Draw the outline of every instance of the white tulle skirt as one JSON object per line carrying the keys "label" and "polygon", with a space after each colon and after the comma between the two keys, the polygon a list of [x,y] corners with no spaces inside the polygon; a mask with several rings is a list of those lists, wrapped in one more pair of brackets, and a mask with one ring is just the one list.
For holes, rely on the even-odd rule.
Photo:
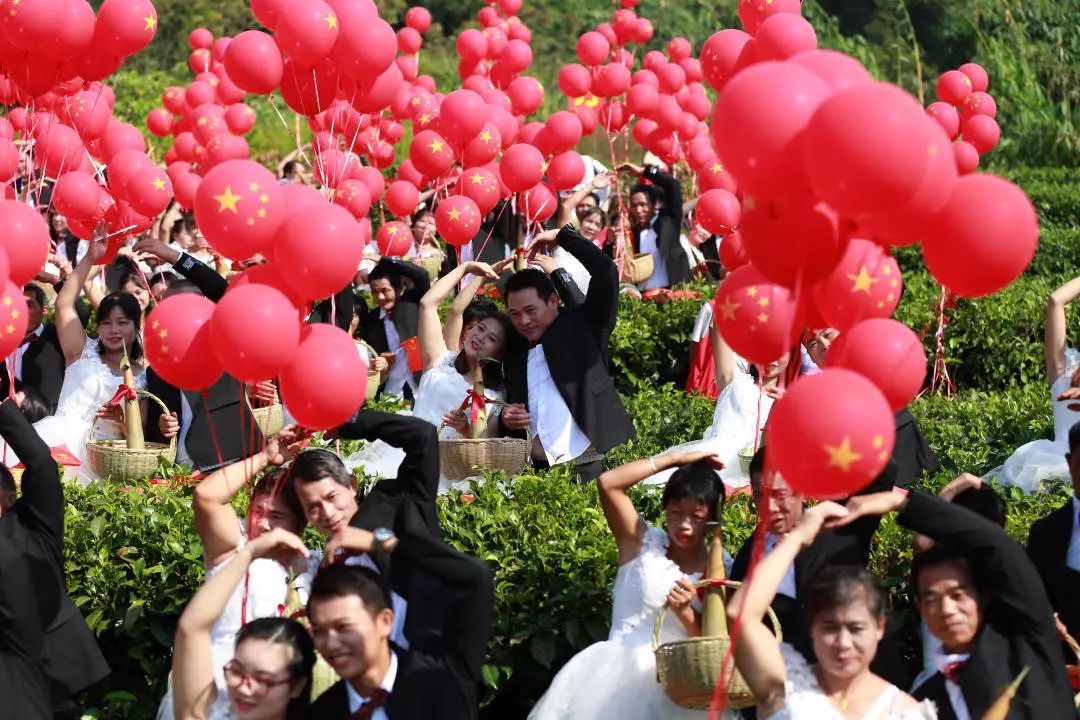
{"label": "white tulle skirt", "polygon": [[1016,449],[1003,465],[987,473],[984,479],[988,480],[995,479],[1002,484],[1019,487],[1028,493],[1036,491],[1041,483],[1048,481],[1068,480],[1070,476],[1068,465],[1065,459],[1068,448],[1067,442],[1060,444],[1047,439],[1040,439],[1028,443]]}

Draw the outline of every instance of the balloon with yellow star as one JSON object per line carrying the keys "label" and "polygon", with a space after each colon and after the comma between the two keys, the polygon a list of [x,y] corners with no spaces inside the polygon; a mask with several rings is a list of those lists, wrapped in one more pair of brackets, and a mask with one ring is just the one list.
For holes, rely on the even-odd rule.
{"label": "balloon with yellow star", "polygon": [[107,48],[124,57],[133,55],[144,49],[155,36],[158,26],[158,14],[151,0],[104,0],[98,11],[93,40],[93,47]]}
{"label": "balloon with yellow star", "polygon": [[497,127],[492,122],[486,122],[478,134],[464,144],[461,155],[463,164],[467,166],[474,166],[483,165],[493,160],[502,147],[502,137]]}
{"label": "balloon with yellow star", "polygon": [[769,282],[754,266],[747,264],[733,271],[719,286],[713,301],[714,321],[722,336],[735,353],[754,363],[766,364],[777,360],[793,347],[800,330],[797,320],[797,302],[791,290]]}
{"label": "balloon with yellow star", "polygon": [[486,214],[492,211],[497,204],[501,196],[501,192],[498,178],[495,172],[489,167],[472,167],[464,170],[453,192],[457,195],[463,195],[473,200],[482,214]]}
{"label": "balloon with yellow star", "polygon": [[424,130],[414,136],[409,149],[409,157],[418,171],[430,178],[438,178],[445,174],[453,165],[455,161],[455,156],[453,148],[447,140],[439,134],[431,130]]}
{"label": "balloon with yellow star", "polygon": [[5,280],[2,293],[0,297],[0,352],[5,357],[15,351],[22,343],[27,331],[28,321],[27,304],[21,288],[9,280]]}
{"label": "balloon with yellow star", "polygon": [[278,46],[299,64],[311,68],[323,61],[328,57],[338,38],[340,30],[338,18],[333,8],[322,0],[305,0],[301,2],[281,3],[281,11],[276,28],[275,35]]}
{"label": "balloon with yellow star", "polygon": [[147,359],[156,373],[172,386],[189,390],[203,390],[214,384],[224,371],[215,354],[208,324],[215,308],[214,302],[199,294],[184,293],[167,298],[153,308],[146,318],[143,336]]}
{"label": "balloon with yellow star", "polygon": [[844,255],[831,273],[814,287],[813,296],[817,311],[830,326],[842,331],[848,329],[861,320],[889,317],[899,304],[903,286],[903,282],[899,266],[886,249],[876,243],[856,237],[850,241]]}
{"label": "balloon with yellow star", "polygon": [[774,405],[765,431],[768,463],[781,474],[796,494],[822,499],[847,497],[863,489],[882,472],[891,457],[895,442],[895,425],[893,412],[883,394],[872,382],[856,372],[841,368],[827,368],[820,373],[799,378]]}
{"label": "balloon with yellow star", "polygon": [[460,247],[472,240],[479,231],[482,217],[476,202],[464,195],[453,195],[439,203],[436,213],[436,228],[440,236],[451,246]]}
{"label": "balloon with yellow star", "polygon": [[197,225],[217,252],[235,261],[243,261],[257,254],[267,252],[286,213],[283,191],[272,173],[258,163],[247,160],[231,160],[222,163],[210,170],[201,181],[195,199],[195,217]]}
{"label": "balloon with yellow star", "polygon": [[139,213],[147,217],[153,218],[165,211],[173,197],[173,187],[170,179],[164,170],[154,165],[137,171],[128,180],[125,186],[125,197],[134,209]]}
{"label": "balloon with yellow star", "polygon": [[413,240],[411,228],[405,223],[398,220],[383,223],[376,235],[376,243],[380,256],[404,257],[412,246]]}

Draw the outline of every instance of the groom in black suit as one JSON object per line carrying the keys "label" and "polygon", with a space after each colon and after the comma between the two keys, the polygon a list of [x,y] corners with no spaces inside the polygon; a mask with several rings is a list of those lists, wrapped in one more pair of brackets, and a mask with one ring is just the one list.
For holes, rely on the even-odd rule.
{"label": "groom in black suit", "polygon": [[[22,289],[27,304],[28,318],[27,332],[22,343],[13,355],[15,377],[18,384],[36,389],[44,399],[50,414],[55,414],[66,368],[55,325],[43,324],[46,296],[42,288],[34,284],[28,284]],[[0,397],[7,397],[10,387],[6,364],[0,370]]]}
{"label": "groom in black suit", "polygon": [[[317,650],[342,678],[312,705],[311,716],[330,720],[372,717],[381,707],[389,720],[472,720],[478,717],[478,695],[492,616],[493,592],[490,571],[482,562],[458,552],[426,532],[407,532],[398,538],[349,527],[327,543],[327,554],[333,558],[337,552],[391,554],[395,565],[403,565],[440,580],[445,589],[442,596],[430,600],[444,606],[452,620],[440,642],[421,649],[402,650],[388,640],[395,620],[386,589],[379,576],[368,569],[337,564],[320,570],[312,584],[308,613]],[[418,609],[414,600],[409,611]]]}
{"label": "groom in black suit", "polygon": [[615,326],[619,290],[618,273],[613,261],[592,243],[582,237],[569,225],[560,230],[548,230],[534,238],[533,248],[542,248],[556,244],[575,257],[591,275],[588,292],[581,306],[560,308],[558,296],[550,278],[539,269],[529,268],[516,273],[505,284],[507,311],[523,342],[509,345],[504,362],[508,405],[499,418],[505,429],[522,437],[530,425],[534,433],[533,462],[540,467],[572,462],[579,481],[592,481],[604,471],[603,454],[634,436],[635,430],[608,372],[608,343]]}
{"label": "groom in black suit", "polygon": [[57,466],[47,447],[11,399],[0,402],[0,434],[24,464],[21,497],[16,498],[15,485],[9,470],[0,465],[0,704],[2,717],[35,720],[39,718],[79,718],[81,713],[72,699],[108,674],[109,669],[88,626],[67,593],[63,557],[64,527],[64,498]]}

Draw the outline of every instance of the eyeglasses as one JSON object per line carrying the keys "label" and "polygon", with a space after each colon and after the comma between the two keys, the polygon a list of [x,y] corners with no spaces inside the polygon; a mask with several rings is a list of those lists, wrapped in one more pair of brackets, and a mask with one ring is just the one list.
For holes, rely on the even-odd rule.
{"label": "eyeglasses", "polygon": [[227,684],[234,687],[238,687],[246,682],[251,686],[253,692],[263,693],[283,684],[290,682],[292,678],[288,676],[281,678],[275,678],[262,673],[249,673],[237,660],[232,659],[224,667],[224,674]]}

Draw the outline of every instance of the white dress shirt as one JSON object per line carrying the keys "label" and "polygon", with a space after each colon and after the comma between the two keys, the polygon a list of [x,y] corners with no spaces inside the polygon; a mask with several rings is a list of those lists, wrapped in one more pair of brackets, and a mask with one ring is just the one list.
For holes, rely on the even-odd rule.
{"label": "white dress shirt", "polygon": [[658,245],[658,238],[655,228],[655,223],[658,216],[654,216],[648,228],[642,231],[639,236],[639,252],[652,254],[654,262],[653,274],[638,287],[643,290],[658,288],[667,288],[670,284],[668,274],[664,258]]}
{"label": "white dress shirt", "polygon": [[1068,549],[1066,565],[1071,569],[1080,572],[1080,500],[1074,495],[1072,498],[1072,524],[1073,528]]}
{"label": "white dress shirt", "polygon": [[416,389],[413,385],[412,377],[408,367],[408,359],[405,353],[401,353],[401,341],[394,323],[384,310],[380,310],[380,317],[383,323],[387,339],[388,350],[396,354],[395,360],[388,369],[384,392],[402,396],[404,387],[407,383],[411,387],[415,396]]}
{"label": "white dress shirt", "polygon": [[[396,680],[398,669],[398,660],[396,655],[391,649],[390,654],[390,665],[380,685],[381,689],[391,693]],[[346,682],[350,714],[355,714],[366,704],[367,699],[360,696],[350,683]],[[390,720],[384,705],[374,710],[371,716],[372,720]]]}
{"label": "white dress shirt", "polygon": [[16,380],[22,381],[22,368],[23,358],[30,345],[29,339],[31,335],[35,338],[40,337],[45,325],[39,324],[37,328],[25,338],[23,342],[15,351],[14,366],[14,372]]}
{"label": "white dress shirt", "polygon": [[528,411],[532,419],[530,428],[535,437],[539,438],[550,466],[572,461],[583,454],[592,444],[577,424],[553,380],[542,345],[538,344],[529,350],[527,360]]}
{"label": "white dress shirt", "polygon": [[[957,720],[972,720],[971,716],[961,689],[959,685],[946,678],[945,685],[948,696]],[[965,663],[970,659],[970,653],[960,654],[948,654],[943,649],[937,657],[937,670],[943,673],[946,665],[956,662]]]}
{"label": "white dress shirt", "polygon": [[[794,564],[791,564],[788,568],[780,585],[777,592],[793,599],[797,599],[797,589]],[[784,537],[767,531],[764,554],[766,555],[772,552],[775,547]]]}

